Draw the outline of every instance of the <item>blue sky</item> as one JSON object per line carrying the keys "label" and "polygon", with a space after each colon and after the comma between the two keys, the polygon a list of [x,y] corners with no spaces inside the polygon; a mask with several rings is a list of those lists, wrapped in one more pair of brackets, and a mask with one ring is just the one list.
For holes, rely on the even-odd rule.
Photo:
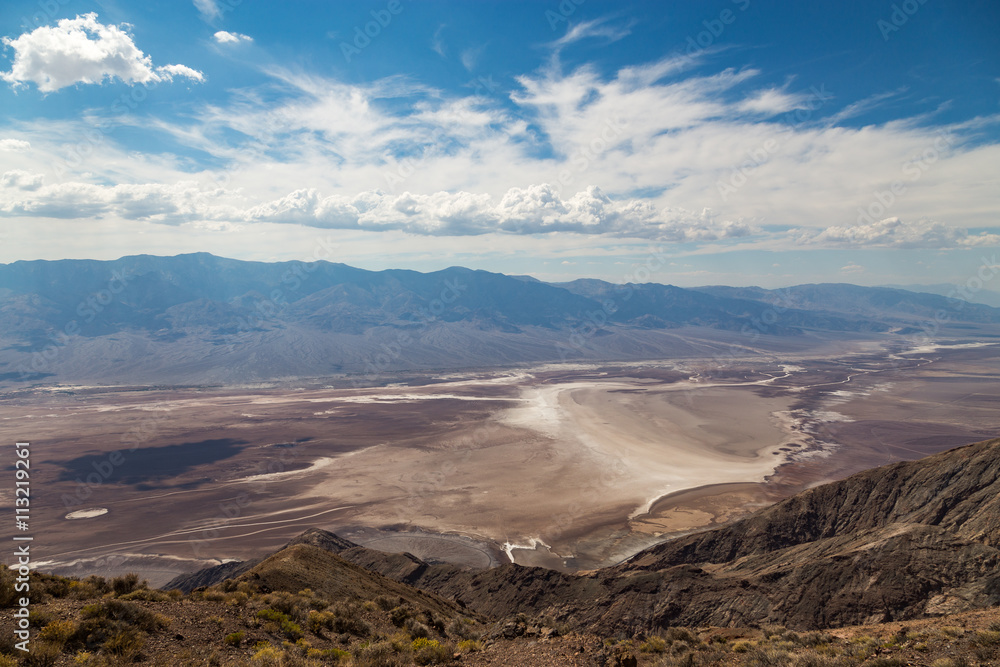
{"label": "blue sky", "polygon": [[287,7],[251,0],[138,3],[39,0],[6,3],[0,26],[0,261],[207,251],[240,259],[281,260],[328,256],[364,268],[439,269],[453,264],[561,281],[584,276],[623,282],[653,253],[669,259],[651,281],[684,285],[719,284],[774,286],[833,281],[863,284],[967,283],[984,264],[994,266],[1000,240],[1000,7],[994,2],[878,2],[804,3],[725,0],[710,2],[417,2],[296,2]]}

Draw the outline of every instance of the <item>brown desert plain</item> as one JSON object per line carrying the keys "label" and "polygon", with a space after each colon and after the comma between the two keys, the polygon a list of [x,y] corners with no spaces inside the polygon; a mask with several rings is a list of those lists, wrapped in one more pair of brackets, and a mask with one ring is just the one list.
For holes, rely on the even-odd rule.
{"label": "brown desert plain", "polygon": [[623,364],[559,364],[511,369],[387,377],[379,386],[357,387],[347,378],[241,387],[44,387],[4,390],[0,404],[0,431],[5,442],[32,441],[32,553],[39,569],[64,575],[139,573],[154,585],[207,565],[268,554],[310,526],[328,529],[365,546],[483,568],[506,560],[578,572],[611,564],[668,537],[725,523],[808,487],[893,461],[916,458],[997,435],[1000,430],[1000,357],[996,343],[925,346],[894,355],[871,343],[834,353],[719,361],[691,359]]}

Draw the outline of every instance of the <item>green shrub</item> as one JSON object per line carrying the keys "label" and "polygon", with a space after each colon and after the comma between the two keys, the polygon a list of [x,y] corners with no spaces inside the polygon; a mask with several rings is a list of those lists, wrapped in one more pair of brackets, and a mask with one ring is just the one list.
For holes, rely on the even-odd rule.
{"label": "green shrub", "polygon": [[257,612],[257,617],[274,625],[278,630],[286,635],[290,639],[294,641],[302,637],[303,632],[300,626],[290,619],[288,615],[275,609],[264,609]]}
{"label": "green shrub", "polygon": [[224,636],[224,643],[233,646],[238,647],[242,644],[245,634],[241,631],[237,631]]}

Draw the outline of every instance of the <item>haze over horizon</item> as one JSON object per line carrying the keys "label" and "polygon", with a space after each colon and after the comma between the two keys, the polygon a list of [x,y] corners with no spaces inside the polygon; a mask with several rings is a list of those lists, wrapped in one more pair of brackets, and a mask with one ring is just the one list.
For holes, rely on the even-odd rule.
{"label": "haze over horizon", "polygon": [[333,8],[318,2],[298,2],[292,10],[226,0],[201,0],[164,7],[84,2],[12,2],[0,24],[0,101],[7,113],[0,126],[0,261],[73,258],[110,259],[136,254],[170,255],[201,251],[238,259],[264,261],[323,258],[367,269],[401,268],[430,271],[457,265],[555,282],[584,277],[627,283],[653,255],[661,265],[648,281],[685,286],[718,284],[772,288],[805,283],[964,285],[977,278],[982,288],[996,292],[1000,146],[1000,66],[996,40],[1000,11],[992,3],[852,3],[832,9],[748,0],[729,0],[696,6],[601,2],[415,3],[391,0]]}

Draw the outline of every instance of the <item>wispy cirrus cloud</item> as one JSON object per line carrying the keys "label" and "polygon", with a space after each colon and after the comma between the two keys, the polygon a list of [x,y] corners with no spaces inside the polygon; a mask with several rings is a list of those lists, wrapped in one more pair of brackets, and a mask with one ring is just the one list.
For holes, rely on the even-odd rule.
{"label": "wispy cirrus cloud", "polygon": [[209,20],[215,19],[221,16],[221,11],[216,0],[193,0],[193,4],[201,14],[204,19]]}

